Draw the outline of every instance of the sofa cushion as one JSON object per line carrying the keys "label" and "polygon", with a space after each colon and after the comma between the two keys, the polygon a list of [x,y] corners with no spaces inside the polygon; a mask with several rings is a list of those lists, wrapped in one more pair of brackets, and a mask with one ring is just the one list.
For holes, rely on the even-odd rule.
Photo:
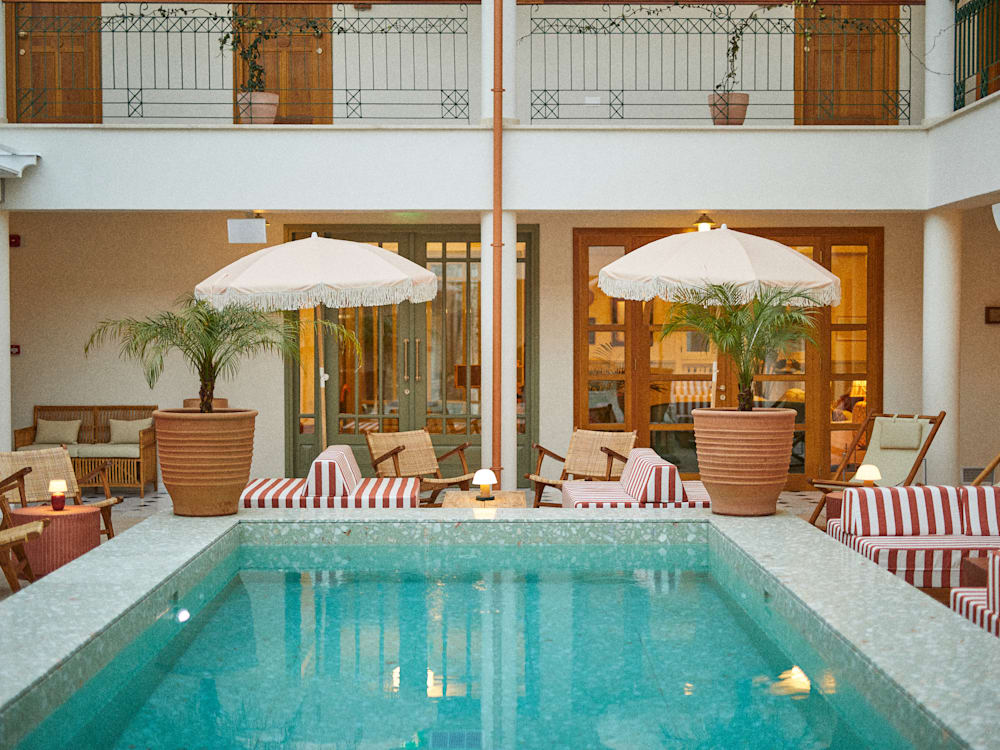
{"label": "sofa cushion", "polygon": [[970,486],[960,488],[960,500],[962,508],[962,533],[969,535],[1000,535],[1000,487],[990,486]]}
{"label": "sofa cushion", "polygon": [[1000,613],[1000,554],[994,552],[989,555],[988,570],[987,593],[987,605],[992,612]]}
{"label": "sofa cushion", "polygon": [[151,417],[146,419],[125,420],[109,419],[110,438],[109,444],[138,444],[140,441],[140,432],[153,426],[153,420]]}
{"label": "sofa cushion", "polygon": [[660,457],[654,450],[647,448],[638,448],[631,451],[621,477],[621,484],[625,492],[630,498],[643,502],[681,502],[685,501],[684,488],[679,473],[674,465]]}
{"label": "sofa cushion", "polygon": [[357,508],[415,508],[419,506],[420,481],[418,477],[394,478],[369,478],[361,479],[347,497],[331,498],[332,502],[326,507]]}
{"label": "sofa cushion", "polygon": [[640,501],[625,493],[621,482],[581,481],[565,481],[562,486],[562,507],[599,509],[608,508],[708,508],[710,504],[708,494],[701,482],[692,481],[683,483],[684,500],[659,502],[655,501]]}
{"label": "sofa cushion", "polygon": [[75,457],[84,458],[121,458],[138,459],[140,456],[140,446],[137,444],[126,444],[97,443],[93,444],[80,444],[76,446],[77,452]]}
{"label": "sofa cushion", "polygon": [[996,636],[1000,636],[1000,613],[989,608],[987,597],[987,589],[981,588],[952,588],[951,593],[951,609]]}
{"label": "sofa cushion", "polygon": [[951,487],[915,486],[911,487],[861,487],[845,489],[842,513],[844,532],[857,536],[905,536],[950,535],[960,533],[962,527],[958,488]]}
{"label": "sofa cushion", "polygon": [[74,444],[78,442],[78,437],[82,420],[69,420],[61,421],[38,419],[36,425],[35,442],[43,444]]}
{"label": "sofa cushion", "polygon": [[312,497],[347,497],[358,485],[362,478],[361,472],[354,457],[351,447],[346,445],[333,445],[326,448],[314,461],[307,476],[306,495]]}
{"label": "sofa cushion", "polygon": [[265,478],[251,480],[241,494],[240,505],[245,508],[295,508],[300,507],[306,484],[306,479]]}
{"label": "sofa cushion", "polygon": [[[57,448],[61,448],[62,444],[52,444],[34,443],[29,445],[18,448],[17,451],[23,451],[40,450]],[[77,457],[80,445],[75,443],[65,446],[71,458]]]}

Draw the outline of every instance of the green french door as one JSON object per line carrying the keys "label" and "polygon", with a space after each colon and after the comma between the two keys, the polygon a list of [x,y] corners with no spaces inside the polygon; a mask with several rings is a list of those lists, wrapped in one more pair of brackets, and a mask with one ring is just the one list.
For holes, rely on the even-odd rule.
{"label": "green french door", "polygon": [[[288,368],[289,421],[288,470],[302,477],[321,448],[320,415],[326,414],[327,444],[351,444],[363,473],[373,474],[365,433],[427,429],[440,453],[457,444],[471,443],[466,453],[471,470],[480,467],[481,440],[480,300],[481,252],[478,226],[437,227],[417,230],[407,227],[308,227],[288,228],[288,239],[307,237],[311,233],[374,244],[423,265],[436,274],[440,285],[437,296],[428,303],[304,311],[299,314],[308,320],[317,314],[339,322],[355,333],[361,345],[360,358],[328,334],[322,341],[306,336],[300,341],[300,363]],[[518,236],[518,369],[518,476],[528,471],[529,451],[538,429],[533,412],[537,335],[528,335],[535,322],[528,312],[532,292],[529,281],[535,233],[529,229]],[[455,456],[441,466],[445,475],[460,474],[460,463]]]}

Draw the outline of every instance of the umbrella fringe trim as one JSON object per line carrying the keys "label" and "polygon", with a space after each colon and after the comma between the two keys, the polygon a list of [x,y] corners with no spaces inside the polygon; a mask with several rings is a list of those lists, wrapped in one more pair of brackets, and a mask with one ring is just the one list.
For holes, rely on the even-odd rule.
{"label": "umbrella fringe trim", "polygon": [[323,305],[329,308],[354,307],[358,306],[369,307],[398,304],[406,301],[420,303],[432,300],[437,294],[437,279],[429,283],[411,283],[392,286],[377,286],[354,288],[346,290],[315,290],[295,292],[273,292],[250,294],[229,291],[219,294],[196,294],[197,298],[207,300],[213,307],[222,308],[231,305],[242,305],[262,311],[298,310]]}
{"label": "umbrella fringe trim", "polygon": [[[608,278],[603,273],[599,275],[598,286],[607,295],[614,298],[643,301],[648,301],[657,297],[669,301],[689,301],[692,293],[703,290],[704,287],[655,279],[647,281],[634,281]],[[840,283],[821,289],[802,289],[809,297],[798,298],[790,303],[802,306],[837,306],[841,300]],[[756,298],[762,290],[773,288],[778,285],[761,282],[749,282],[741,284],[736,284],[737,300],[740,304],[744,304]]]}

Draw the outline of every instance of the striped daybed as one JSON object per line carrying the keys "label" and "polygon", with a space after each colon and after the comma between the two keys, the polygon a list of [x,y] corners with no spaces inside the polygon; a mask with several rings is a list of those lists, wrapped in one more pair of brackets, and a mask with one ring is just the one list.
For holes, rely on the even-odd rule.
{"label": "striped daybed", "polygon": [[637,448],[630,451],[619,481],[565,481],[562,485],[562,507],[599,509],[620,508],[642,508],[655,509],[678,508],[709,508],[709,497],[701,482],[682,482],[677,467],[658,456],[654,450],[647,448]]}
{"label": "striped daybed", "polygon": [[350,447],[345,445],[327,447],[314,461],[306,478],[252,479],[242,493],[240,504],[243,509],[266,508],[417,508],[419,503],[420,479],[415,477],[403,478],[363,478]]}
{"label": "striped daybed", "polygon": [[991,550],[1000,549],[1000,487],[971,487],[919,486],[920,487],[850,488],[845,491],[841,518],[828,522],[827,533],[913,585],[923,588],[958,587],[961,561],[965,557],[983,557]]}
{"label": "striped daybed", "polygon": [[1000,637],[1000,554],[990,552],[987,570],[988,578],[986,588],[965,587],[952,589],[950,601],[952,609],[994,635]]}

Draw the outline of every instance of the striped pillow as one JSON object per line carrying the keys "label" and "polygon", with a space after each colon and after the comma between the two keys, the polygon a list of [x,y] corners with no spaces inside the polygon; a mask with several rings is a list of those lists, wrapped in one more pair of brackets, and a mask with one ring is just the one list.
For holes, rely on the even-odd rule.
{"label": "striped pillow", "polygon": [[914,536],[955,534],[962,526],[958,489],[944,486],[870,488],[864,487],[845,489],[842,514],[843,526],[847,533],[859,536]]}
{"label": "striped pillow", "polygon": [[1000,487],[990,486],[969,486],[960,488],[960,499],[962,507],[962,534],[982,536],[987,535],[1000,535]]}
{"label": "striped pillow", "polygon": [[687,499],[678,470],[674,465],[660,457],[654,450],[647,448],[640,448],[631,450],[620,481],[625,493],[632,498],[644,502],[679,502]]}
{"label": "striped pillow", "polygon": [[326,448],[314,461],[309,471],[306,495],[314,497],[346,497],[356,488],[362,477],[350,445],[334,445]]}
{"label": "striped pillow", "polygon": [[993,553],[989,555],[988,570],[987,595],[987,607],[994,612],[1000,612],[1000,554]]}

